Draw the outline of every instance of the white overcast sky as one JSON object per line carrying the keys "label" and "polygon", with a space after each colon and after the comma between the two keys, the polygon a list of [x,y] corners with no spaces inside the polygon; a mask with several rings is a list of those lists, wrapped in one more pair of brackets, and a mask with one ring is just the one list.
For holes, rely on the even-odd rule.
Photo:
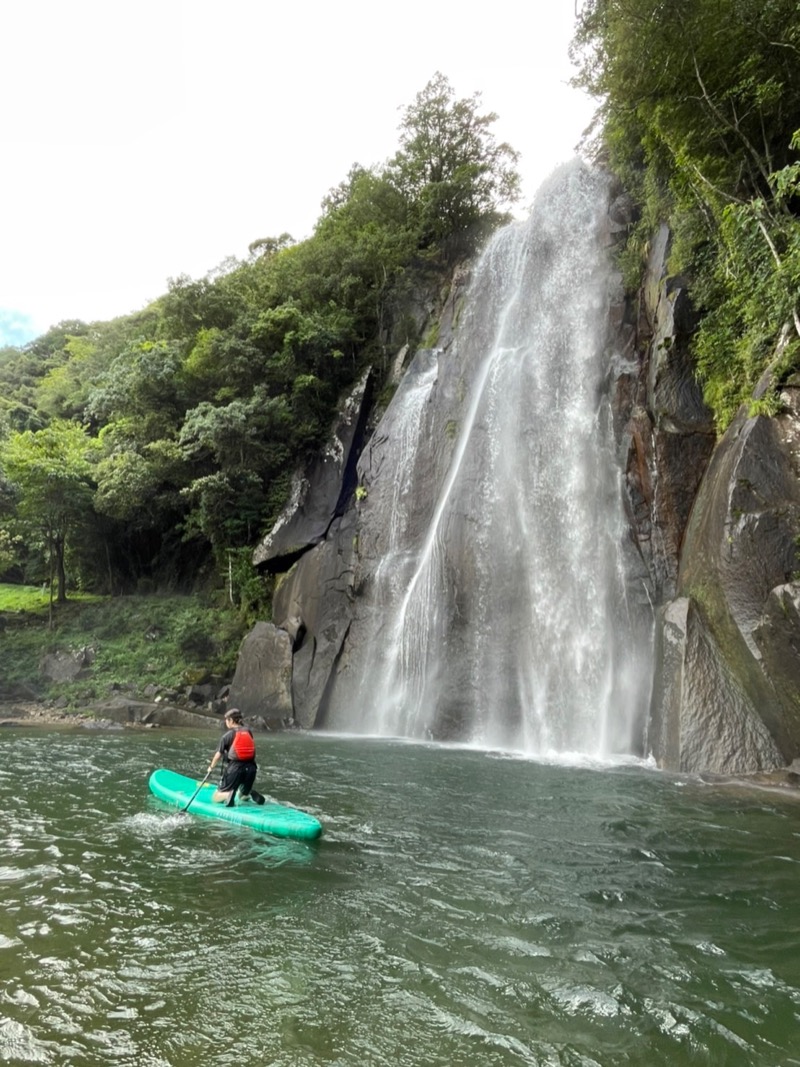
{"label": "white overcast sky", "polygon": [[494,133],[522,153],[523,212],[552,167],[569,158],[592,114],[592,102],[567,84],[572,72],[567,51],[574,24],[575,0],[496,0],[473,7],[449,0],[387,4],[355,0],[21,0],[3,4],[0,13],[0,111],[3,154],[0,176],[0,343],[21,343],[65,318],[106,319],[137,310],[166,291],[168,278],[184,273],[199,278],[230,255],[244,258],[253,239],[288,232],[298,240],[310,235],[326,191],[344,178],[354,161],[366,166],[384,162],[396,151],[400,114],[438,69],[448,77],[458,97],[480,92],[482,109],[499,114]]}

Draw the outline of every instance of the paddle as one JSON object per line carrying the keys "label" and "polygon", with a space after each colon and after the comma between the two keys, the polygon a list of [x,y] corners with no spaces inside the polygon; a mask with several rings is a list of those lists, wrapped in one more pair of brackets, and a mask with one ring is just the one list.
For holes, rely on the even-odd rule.
{"label": "paddle", "polygon": [[212,772],[212,768],[209,768],[205,776],[198,786],[196,790],[184,808],[178,810],[181,813],[185,813],[208,779]]}

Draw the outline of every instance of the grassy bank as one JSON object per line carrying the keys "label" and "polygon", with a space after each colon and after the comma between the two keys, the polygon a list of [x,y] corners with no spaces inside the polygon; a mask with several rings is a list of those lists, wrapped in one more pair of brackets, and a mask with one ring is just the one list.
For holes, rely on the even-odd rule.
{"label": "grassy bank", "polygon": [[[221,683],[233,676],[238,648],[244,633],[244,625],[231,610],[198,596],[141,596],[106,598],[76,595],[65,604],[56,606],[51,621],[49,596],[39,588],[0,584],[0,696],[8,699],[23,696],[42,700],[64,698],[68,706],[76,709],[106,697],[117,687],[131,688],[141,695],[149,685],[177,691],[188,685],[213,680]],[[44,655],[57,652],[75,653],[86,648],[89,665],[71,682],[49,682],[40,671]]]}

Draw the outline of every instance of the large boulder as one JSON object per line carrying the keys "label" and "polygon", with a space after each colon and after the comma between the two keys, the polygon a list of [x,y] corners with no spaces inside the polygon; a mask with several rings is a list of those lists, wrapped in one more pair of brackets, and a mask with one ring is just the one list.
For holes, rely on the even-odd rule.
{"label": "large boulder", "polygon": [[285,723],[293,717],[291,685],[292,673],[292,642],[287,632],[270,623],[259,620],[245,637],[240,648],[235,674],[228,694],[227,707],[237,707],[246,718],[262,718],[268,725]]}
{"label": "large boulder", "polygon": [[[800,676],[800,619],[797,588],[793,580],[797,567],[797,536],[800,529],[800,467],[797,456],[800,398],[795,390],[784,391],[785,413],[775,418],[751,417],[743,406],[719,444],[705,474],[687,527],[679,576],[679,593],[688,601],[688,623],[681,636],[667,612],[660,638],[662,648],[673,646],[672,657],[663,656],[656,670],[654,689],[656,695],[654,753],[662,765],[692,771],[726,768],[756,770],[789,762],[800,753],[800,705],[796,683]],[[744,744],[739,723],[760,723],[758,744]],[[685,736],[688,722],[694,735],[707,737],[706,743],[676,746],[665,739]],[[772,747],[761,744],[764,730]],[[659,708],[660,693],[667,693]]]}
{"label": "large boulder", "polygon": [[45,679],[54,682],[69,682],[85,676],[95,659],[95,650],[86,646],[76,650],[59,650],[44,655],[40,663],[40,672]]}
{"label": "large boulder", "polygon": [[110,721],[120,724],[132,724],[152,726],[201,728],[219,729],[220,720],[211,715],[203,714],[167,704],[157,704],[120,696],[111,700],[100,702],[87,709],[102,721]]}
{"label": "large boulder", "polygon": [[683,772],[740,773],[774,769],[782,763],[781,754],[759,715],[748,687],[730,666],[695,603],[686,596],[671,602],[660,614],[656,647],[656,684],[647,742],[661,766]]}
{"label": "large boulder", "polygon": [[786,724],[786,731],[790,737],[800,737],[800,610],[800,583],[794,581],[779,585],[770,591],[760,620],[752,635],[761,654],[761,662],[777,694]]}

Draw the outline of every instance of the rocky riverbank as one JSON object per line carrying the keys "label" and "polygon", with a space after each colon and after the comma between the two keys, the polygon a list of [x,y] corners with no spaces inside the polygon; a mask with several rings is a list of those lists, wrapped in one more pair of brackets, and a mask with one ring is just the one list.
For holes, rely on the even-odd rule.
{"label": "rocky riverbank", "polygon": [[68,712],[42,703],[14,701],[0,703],[0,726],[80,726],[90,721],[94,718],[85,713]]}
{"label": "rocky riverbank", "polygon": [[0,727],[66,727],[90,729],[184,727],[219,730],[221,721],[219,716],[203,714],[165,705],[134,701],[117,700],[89,707],[81,711],[67,710],[51,704],[32,701],[12,701],[0,703]]}
{"label": "rocky riverbank", "polygon": [[[0,727],[24,726],[71,727],[91,729],[116,728],[187,728],[219,732],[223,728],[224,704],[203,709],[186,707],[161,701],[152,702],[118,694],[109,699],[89,706],[79,711],[70,710],[52,702],[39,702],[31,700],[0,701]],[[294,727],[294,723],[256,715],[245,717],[246,724],[255,730],[273,732]]]}

